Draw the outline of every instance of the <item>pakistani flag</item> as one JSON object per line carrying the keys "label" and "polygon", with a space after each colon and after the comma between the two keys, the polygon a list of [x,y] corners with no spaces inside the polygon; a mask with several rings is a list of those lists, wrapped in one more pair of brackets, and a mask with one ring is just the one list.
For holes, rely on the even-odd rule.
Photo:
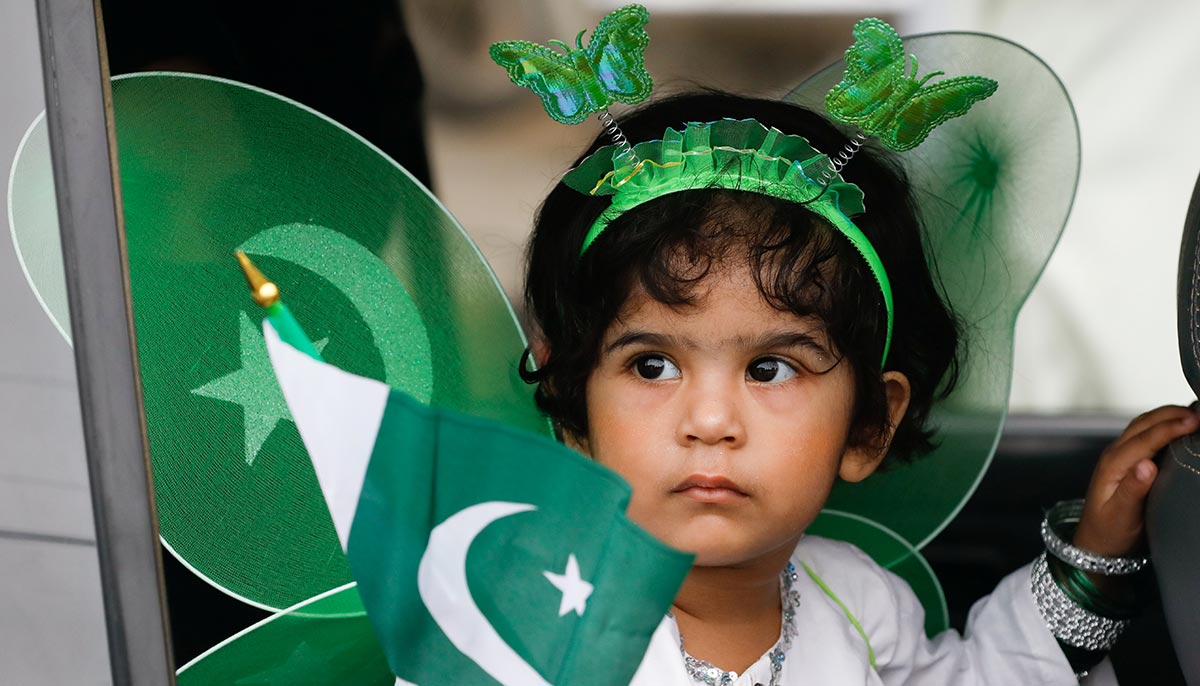
{"label": "pakistani flag", "polygon": [[624,516],[631,489],[616,474],[548,439],[506,425],[427,406],[381,382],[345,372],[283,341],[272,316],[264,324],[264,340],[283,394],[309,454],[371,623],[400,684],[538,686],[552,684],[628,685],[693,559],[660,543]]}

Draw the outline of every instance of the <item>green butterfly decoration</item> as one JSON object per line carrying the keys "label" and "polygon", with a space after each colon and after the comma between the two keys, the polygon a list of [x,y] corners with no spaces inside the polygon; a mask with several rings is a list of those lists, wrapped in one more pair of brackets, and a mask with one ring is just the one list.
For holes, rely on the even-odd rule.
{"label": "green butterfly decoration", "polygon": [[530,89],[539,96],[549,116],[563,124],[579,124],[590,114],[605,109],[613,102],[637,104],[649,96],[653,82],[644,67],[644,52],[650,38],[644,28],[649,18],[647,10],[639,5],[629,5],[614,11],[601,20],[586,48],[581,44],[586,29],[577,35],[575,49],[558,40],[547,41],[564,49],[563,53],[529,41],[506,41],[493,44],[490,49],[491,59],[506,69],[513,83]]}
{"label": "green butterfly decoration", "polygon": [[870,135],[877,136],[888,149],[895,151],[909,150],[920,144],[934,128],[948,120],[966,113],[975,103],[993,95],[998,85],[994,80],[979,76],[963,76],[946,79],[930,86],[924,86],[930,79],[944,72],[934,72],[917,81],[917,59],[911,55],[912,73],[906,73],[906,57],[901,39],[892,27],[879,19],[867,18],[858,22],[852,31],[856,41],[845,53],[846,69],[842,81],[826,95],[826,109],[830,116],[840,123],[857,126]]}

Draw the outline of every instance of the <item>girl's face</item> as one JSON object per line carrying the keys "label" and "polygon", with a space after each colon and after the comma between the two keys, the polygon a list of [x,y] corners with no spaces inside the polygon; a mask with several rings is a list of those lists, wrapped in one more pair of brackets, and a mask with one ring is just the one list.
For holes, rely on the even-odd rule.
{"label": "girl's face", "polygon": [[854,401],[853,373],[848,362],[838,363],[819,322],[776,310],[763,301],[748,269],[710,274],[700,285],[697,306],[676,310],[635,291],[603,338],[598,365],[587,381],[587,408],[590,434],[575,445],[628,480],[634,489],[628,515],[660,540],[697,555],[697,566],[735,566],[791,550],[821,509],[837,476],[854,481],[866,477],[878,463],[876,454],[846,448]]}

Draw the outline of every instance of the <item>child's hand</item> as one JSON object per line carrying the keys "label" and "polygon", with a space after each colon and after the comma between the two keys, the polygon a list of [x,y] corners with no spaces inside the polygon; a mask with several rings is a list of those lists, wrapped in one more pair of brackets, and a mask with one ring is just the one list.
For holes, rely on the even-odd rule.
{"label": "child's hand", "polygon": [[1102,454],[1093,474],[1086,496],[1084,512],[1074,537],[1074,546],[1104,556],[1127,556],[1136,549],[1143,528],[1145,499],[1157,473],[1157,468],[1152,459],[1158,452],[1175,439],[1195,431],[1200,424],[1200,419],[1192,409],[1179,406],[1162,406],[1133,419],[1126,429]]}

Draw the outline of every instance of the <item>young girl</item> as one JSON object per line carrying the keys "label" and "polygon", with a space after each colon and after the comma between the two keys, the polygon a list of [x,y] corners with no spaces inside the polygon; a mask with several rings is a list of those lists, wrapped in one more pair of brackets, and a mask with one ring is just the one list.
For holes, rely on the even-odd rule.
{"label": "young girl", "polygon": [[[919,223],[902,170],[889,156],[865,147],[842,174],[861,189],[869,210],[853,218],[887,272],[884,278],[832,215],[753,181],[679,186],[615,213],[607,196],[589,196],[560,182],[548,196],[537,218],[527,263],[527,305],[537,327],[537,403],[556,422],[566,443],[619,473],[633,485],[629,516],[667,544],[697,554],[694,567],[657,632],[634,681],[637,686],[847,684],[1067,684],[1104,655],[1080,635],[1113,627],[1062,629],[1077,609],[1035,587],[1047,563],[1018,569],[973,608],[964,636],[948,632],[927,641],[922,608],[909,586],[851,545],[805,534],[838,480],[860,481],[879,469],[920,457],[936,439],[928,420],[932,402],[953,389],[960,351],[958,325],[934,285],[922,246]],[[1197,428],[1196,414],[1183,407],[1161,407],[1134,420],[1098,462],[1073,544],[1106,559],[1131,554],[1139,544],[1144,499],[1157,471],[1150,458],[1168,442]],[[688,123],[746,119],[807,140],[818,151],[841,150],[848,140],[820,115],[790,104],[706,93],[663,99],[620,119],[631,142],[656,140]],[[1129,582],[1090,573],[1092,608],[1120,606]],[[1051,561],[1055,588],[1066,582],[1061,563]],[[587,155],[609,142],[602,135]]]}

